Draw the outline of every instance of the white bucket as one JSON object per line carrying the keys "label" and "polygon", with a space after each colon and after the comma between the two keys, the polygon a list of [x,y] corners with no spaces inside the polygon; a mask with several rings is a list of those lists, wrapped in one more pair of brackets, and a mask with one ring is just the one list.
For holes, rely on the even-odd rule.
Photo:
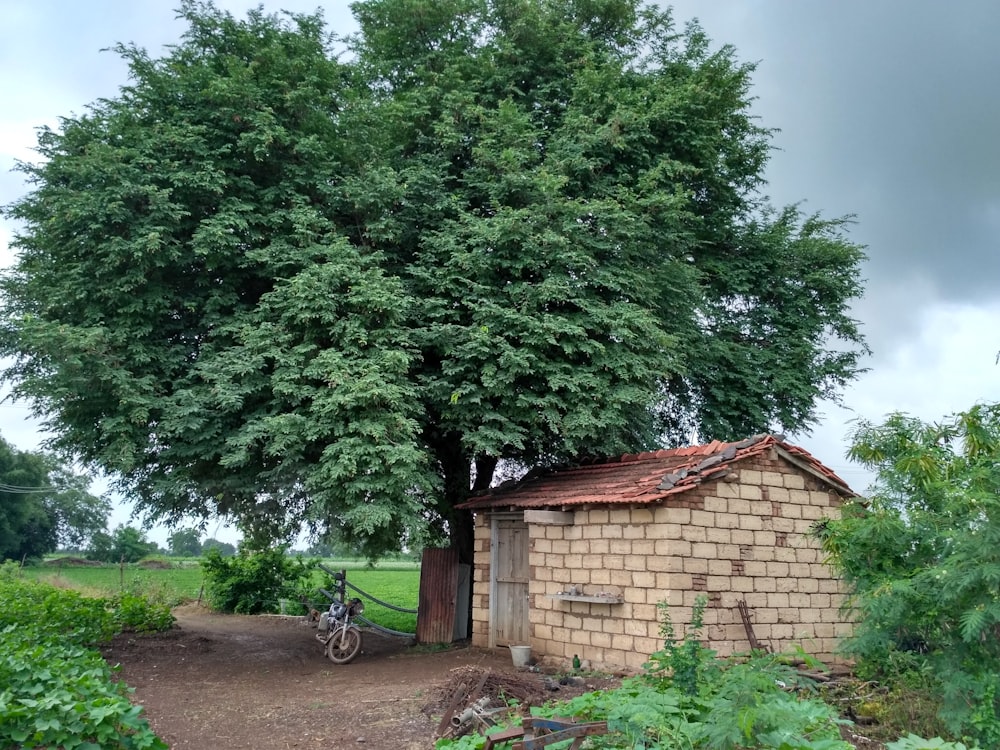
{"label": "white bucket", "polygon": [[516,667],[525,667],[529,666],[531,649],[530,645],[508,645],[511,652],[513,665]]}

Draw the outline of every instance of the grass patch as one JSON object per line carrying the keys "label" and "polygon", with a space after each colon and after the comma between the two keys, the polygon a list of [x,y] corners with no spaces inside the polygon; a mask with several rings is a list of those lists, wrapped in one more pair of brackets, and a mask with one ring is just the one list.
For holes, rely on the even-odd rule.
{"label": "grass patch", "polygon": [[[175,605],[197,599],[203,583],[203,572],[197,559],[165,559],[171,567],[144,567],[142,563],[119,565],[110,564],[92,565],[43,565],[23,568],[25,578],[44,582],[59,588],[75,590],[89,596],[104,597],[123,592],[140,593],[154,601]],[[420,571],[419,563],[408,561],[388,561],[372,566],[361,560],[322,560],[323,564],[332,570],[347,570],[347,581],[378,599],[401,607],[416,608],[418,603]],[[384,627],[413,634],[416,629],[416,615],[397,612],[380,605],[363,596],[366,618]],[[326,573],[317,570],[313,575],[313,591],[310,598],[316,609],[325,610],[330,604],[316,589],[321,586],[329,591],[333,591],[333,582]],[[292,602],[286,612],[295,615],[306,614],[298,602]],[[348,597],[356,595],[348,588]]]}

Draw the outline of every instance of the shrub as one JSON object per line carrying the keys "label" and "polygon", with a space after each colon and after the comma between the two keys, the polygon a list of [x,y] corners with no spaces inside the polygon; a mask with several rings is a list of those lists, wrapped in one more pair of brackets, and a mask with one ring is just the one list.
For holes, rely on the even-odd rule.
{"label": "shrub", "polygon": [[218,611],[245,614],[255,614],[265,612],[278,612],[280,599],[297,599],[311,594],[310,575],[316,564],[287,556],[285,547],[259,551],[243,551],[233,557],[223,557],[217,549],[209,549],[201,563],[205,577],[206,592],[212,607]]}

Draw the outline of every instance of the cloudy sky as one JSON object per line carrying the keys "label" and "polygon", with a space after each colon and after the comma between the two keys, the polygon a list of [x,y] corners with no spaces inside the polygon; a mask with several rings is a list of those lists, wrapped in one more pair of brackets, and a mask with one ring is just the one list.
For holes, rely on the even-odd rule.
{"label": "cloudy sky", "polygon": [[[875,352],[866,365],[871,369],[844,393],[842,405],[823,404],[821,424],[810,434],[794,438],[862,491],[871,477],[844,458],[851,419],[877,419],[896,410],[933,420],[983,401],[1000,401],[1000,368],[995,364],[1000,338],[1000,143],[1000,4],[993,0],[953,0],[947,4],[928,0],[685,0],[672,4],[679,24],[697,17],[715,45],[733,44],[742,60],[756,62],[755,109],[763,125],[780,129],[768,173],[770,195],[776,204],[797,203],[828,216],[856,215],[852,238],[868,247],[867,292],[854,309]],[[116,42],[135,42],[154,52],[177,39],[184,27],[174,19],[175,0],[4,0],[0,26],[0,205],[13,201],[26,190],[19,175],[10,171],[15,159],[31,160],[37,125],[56,126],[58,117],[80,112],[96,98],[113,96],[125,79],[125,67],[112,53],[100,51]],[[19,404],[0,405],[0,435],[22,449],[36,449],[43,437]],[[321,4],[331,29],[348,32],[353,26],[347,2]],[[266,10],[313,11],[318,0],[265,0]],[[0,223],[0,264],[9,263],[10,224]],[[216,4],[239,15],[259,3],[243,0],[220,0]],[[121,508],[114,521],[127,520],[128,511]]]}

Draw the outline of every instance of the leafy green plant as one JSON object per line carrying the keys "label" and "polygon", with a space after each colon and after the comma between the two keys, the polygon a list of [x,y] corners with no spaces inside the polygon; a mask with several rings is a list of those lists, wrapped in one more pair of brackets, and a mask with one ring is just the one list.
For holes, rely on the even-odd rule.
{"label": "leafy green plant", "polygon": [[169,607],[164,604],[154,602],[143,596],[125,592],[121,592],[107,601],[112,609],[116,626],[120,630],[128,630],[138,632],[156,632],[168,630],[175,621]]}
{"label": "leafy green plant", "polygon": [[76,592],[26,580],[0,578],[0,748],[65,748],[69,750],[166,750],[167,745],[155,735],[142,715],[142,706],[133,706],[128,699],[129,688],[111,678],[111,670],[98,653],[85,646],[109,639],[116,629],[114,609],[104,599],[87,599]]}
{"label": "leafy green plant", "polygon": [[985,747],[1000,747],[1000,679],[994,666],[1000,661],[1000,605],[996,593],[1000,580],[1000,405],[978,405],[939,424],[929,424],[902,414],[891,415],[880,426],[862,421],[856,429],[851,456],[878,474],[870,499],[845,505],[841,519],[821,522],[815,530],[831,560],[851,590],[850,604],[857,623],[855,634],[842,645],[872,677],[889,683],[910,672],[922,675],[940,697],[938,715],[953,738],[971,737]]}
{"label": "leafy green plant", "polygon": [[215,549],[209,550],[201,563],[205,577],[206,591],[212,607],[219,611],[246,614],[280,611],[280,599],[298,600],[299,596],[310,596],[314,593],[309,579],[316,563],[288,556],[284,547],[257,551],[241,550],[237,556],[224,557]]}
{"label": "leafy green plant", "polygon": [[714,651],[709,650],[701,643],[704,615],[708,600],[705,595],[697,596],[692,612],[692,620],[688,627],[685,640],[678,642],[670,613],[669,602],[661,601],[657,605],[661,620],[660,631],[664,641],[664,648],[651,655],[644,667],[648,675],[663,677],[688,695],[697,695],[703,679],[705,671],[714,667]]}

